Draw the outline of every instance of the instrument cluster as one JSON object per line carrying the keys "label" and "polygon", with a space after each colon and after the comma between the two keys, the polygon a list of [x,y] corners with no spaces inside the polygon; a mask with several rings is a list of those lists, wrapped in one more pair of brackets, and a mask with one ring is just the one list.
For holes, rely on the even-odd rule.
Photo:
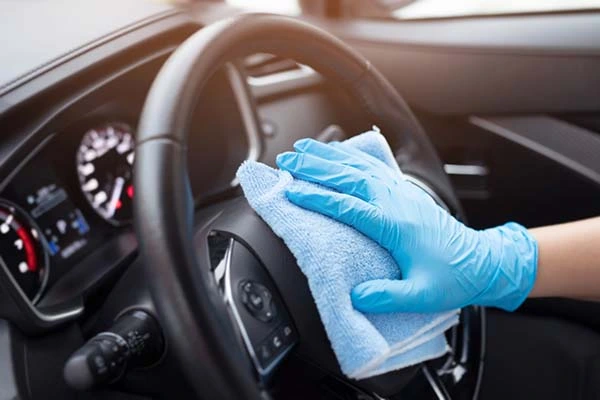
{"label": "instrument cluster", "polygon": [[[129,251],[119,244],[133,236],[132,217],[132,200],[135,193],[132,176],[135,157],[135,131],[147,88],[139,78],[145,74],[137,73],[135,78],[115,87],[116,91],[96,92],[90,104],[74,105],[68,116],[53,128],[35,150],[23,156],[18,167],[0,179],[0,268],[5,268],[15,284],[32,303],[43,306],[57,295],[72,292],[85,289],[83,268],[88,272],[101,274],[102,270],[117,264],[124,251],[135,252],[135,243]],[[198,204],[205,204],[236,193],[235,173],[240,163],[256,152],[256,148],[252,149],[248,130],[239,107],[240,95],[232,84],[226,69],[217,72],[203,89],[188,132],[188,171],[192,192]],[[146,77],[153,78],[157,71],[149,67]],[[123,90],[124,84],[132,84],[135,89]]]}
{"label": "instrument cluster", "polygon": [[105,220],[116,225],[121,225],[130,222],[132,217],[132,200],[133,196],[132,175],[132,168],[134,160],[134,137],[131,128],[125,123],[110,123],[90,129],[85,133],[77,151],[77,171],[81,189],[90,206]]}
{"label": "instrument cluster", "polygon": [[[32,156],[10,179],[0,192],[0,260],[8,270],[26,297],[35,303],[40,299],[48,285],[67,273],[70,268],[111,233],[110,225],[126,227],[131,223],[133,188],[131,181],[134,156],[134,140],[131,128],[125,123],[107,123],[89,129],[80,136],[80,141],[75,154],[63,154],[57,143],[51,143]],[[78,181],[58,173],[62,164],[72,166]]]}

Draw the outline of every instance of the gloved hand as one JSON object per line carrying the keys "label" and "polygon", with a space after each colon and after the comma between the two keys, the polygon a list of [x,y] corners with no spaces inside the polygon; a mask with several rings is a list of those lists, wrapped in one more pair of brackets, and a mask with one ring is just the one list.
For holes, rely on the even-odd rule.
{"label": "gloved hand", "polygon": [[408,181],[387,165],[375,158],[343,143],[324,144],[311,139],[297,141],[294,147],[296,151],[280,154],[277,158],[277,165],[297,178],[321,184],[337,191],[326,194],[308,191],[287,191],[288,199],[299,206],[323,214],[353,227],[389,251],[401,269],[402,280],[374,280],[359,284],[351,292],[354,308],[364,312],[438,312],[473,305],[493,306],[513,311],[524,301],[534,284],[537,267],[537,243],[525,228],[515,223],[480,231],[467,227],[438,206],[426,192]]}

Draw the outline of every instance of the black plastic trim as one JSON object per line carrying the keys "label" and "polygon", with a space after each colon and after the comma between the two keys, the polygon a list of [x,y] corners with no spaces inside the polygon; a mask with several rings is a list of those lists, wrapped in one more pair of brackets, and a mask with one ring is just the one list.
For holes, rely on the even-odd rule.
{"label": "black plastic trim", "polygon": [[600,136],[596,133],[552,117],[541,115],[534,116],[494,117],[485,117],[473,116],[468,119],[471,124],[520,145],[544,156],[587,178],[595,184],[600,185]]}
{"label": "black plastic trim", "polygon": [[471,114],[597,111],[600,107],[600,93],[597,89],[600,77],[600,13],[578,13],[576,14],[504,17],[433,21],[383,21],[347,19],[329,20],[313,18],[309,20],[343,39],[368,58],[403,94],[411,106],[423,111],[444,115]]}
{"label": "black plastic trim", "polygon": [[373,20],[365,19],[309,20],[347,40],[367,45],[372,44],[386,44],[424,50],[441,50],[455,52],[495,54],[564,56],[582,55],[593,56],[600,55],[600,15],[600,11],[591,12],[530,15],[479,17],[466,19],[414,20]]}

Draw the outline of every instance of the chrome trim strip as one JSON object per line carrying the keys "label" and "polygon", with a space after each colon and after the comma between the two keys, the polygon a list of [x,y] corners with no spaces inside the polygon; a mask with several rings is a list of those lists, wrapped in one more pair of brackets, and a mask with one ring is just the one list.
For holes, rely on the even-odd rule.
{"label": "chrome trim strip", "polygon": [[[248,142],[248,148],[246,160],[254,161],[258,160],[262,151],[261,140],[261,135],[258,127],[259,125],[254,113],[254,107],[245,86],[247,85],[238,69],[231,63],[227,63],[225,66],[230,85],[234,95],[239,111],[241,115],[242,121]],[[238,177],[234,177],[230,183],[231,188],[239,185]]]}
{"label": "chrome trim strip", "polygon": [[447,400],[450,398],[446,394],[447,390],[439,385],[437,379],[435,379],[427,366],[423,365],[421,369],[429,384],[436,396],[440,400]]}
{"label": "chrome trim strip", "polygon": [[471,176],[487,176],[489,173],[489,169],[485,166],[481,165],[461,164],[444,164],[444,170],[448,175]]}
{"label": "chrome trim strip", "polygon": [[225,66],[231,87],[235,97],[242,119],[248,141],[248,150],[246,159],[256,161],[259,157],[262,149],[260,135],[258,128],[259,124],[255,117],[253,104],[245,87],[246,84],[243,79],[241,74],[233,64],[227,63]]}
{"label": "chrome trim strip", "polygon": [[231,263],[232,249],[235,241],[232,237],[230,240],[223,260],[225,268],[224,300],[231,310],[235,321],[238,327],[244,343],[250,357],[257,371],[261,377],[268,376],[273,369],[288,353],[291,350],[292,346],[288,346],[283,352],[271,361],[267,368],[262,367],[255,352],[251,341],[243,323],[240,313],[233,298],[233,294],[231,284]]}

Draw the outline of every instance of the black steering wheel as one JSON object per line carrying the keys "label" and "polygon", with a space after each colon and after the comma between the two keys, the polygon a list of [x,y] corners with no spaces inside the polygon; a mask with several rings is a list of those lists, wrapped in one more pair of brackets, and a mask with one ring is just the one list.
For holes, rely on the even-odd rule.
{"label": "black steering wheel", "polygon": [[[189,381],[199,398],[240,399],[260,399],[268,395],[262,383],[287,355],[296,354],[327,373],[341,377],[304,279],[286,247],[256,215],[242,197],[224,204],[219,212],[204,218],[195,210],[187,172],[187,146],[188,124],[197,105],[210,99],[197,98],[201,88],[218,69],[228,62],[253,53],[269,53],[290,58],[312,67],[349,94],[387,137],[404,172],[433,189],[450,210],[460,215],[460,207],[435,150],[407,105],[388,81],[364,58],[344,43],[320,29],[291,18],[261,14],[247,14],[209,25],[190,37],[171,55],[157,76],[146,99],[138,131],[135,167],[135,225],[154,301],[171,350],[175,352]],[[453,351],[446,359],[352,384],[369,391],[386,391],[386,381],[408,381],[420,367],[436,392],[460,398],[472,398],[476,395],[482,369],[483,341],[483,310],[471,307],[463,310],[461,324],[449,334]],[[250,294],[273,306],[257,311],[247,304]],[[265,340],[280,344],[281,351],[271,348],[265,357]],[[227,271],[219,278],[226,283],[221,288],[215,276],[224,264]]]}

